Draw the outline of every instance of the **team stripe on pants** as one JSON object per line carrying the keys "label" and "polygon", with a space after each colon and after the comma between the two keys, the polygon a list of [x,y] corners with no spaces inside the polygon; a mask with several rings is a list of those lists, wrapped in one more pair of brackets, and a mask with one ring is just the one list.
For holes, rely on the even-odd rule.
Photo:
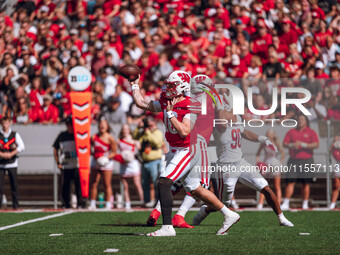
{"label": "team stripe on pants", "polygon": [[186,168],[192,158],[195,156],[196,152],[196,146],[192,146],[194,149],[192,154],[190,156],[190,152],[188,152],[180,161],[174,169],[170,174],[165,177],[168,178],[174,181],[176,181],[180,176]]}

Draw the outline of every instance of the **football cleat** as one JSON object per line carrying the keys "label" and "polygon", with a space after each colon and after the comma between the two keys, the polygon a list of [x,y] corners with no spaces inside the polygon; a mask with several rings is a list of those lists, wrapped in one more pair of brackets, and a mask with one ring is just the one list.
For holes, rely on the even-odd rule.
{"label": "football cleat", "polygon": [[176,236],[176,232],[172,225],[163,225],[161,229],[157,230],[157,231],[146,234],[148,236],[155,236],[153,237],[162,236]]}
{"label": "football cleat", "polygon": [[204,205],[200,208],[200,209],[198,213],[194,216],[193,221],[193,225],[200,225],[200,224],[208,215],[208,213],[206,213],[205,208],[208,206]]}
{"label": "football cleat", "polygon": [[226,217],[221,228],[217,233],[217,235],[227,235],[227,231],[235,224],[240,220],[240,215],[232,211],[230,211],[227,218]]}
{"label": "football cleat", "polygon": [[286,218],[282,220],[281,220],[279,224],[280,224],[280,226],[290,227],[294,227],[294,224],[287,219]]}
{"label": "football cleat", "polygon": [[161,213],[162,212],[160,212],[156,209],[154,209],[151,213],[147,221],[147,226],[156,226],[158,218],[160,217]]}
{"label": "football cleat", "polygon": [[183,216],[176,214],[175,215],[172,220],[172,224],[174,227],[183,228],[194,228],[194,227],[190,225],[185,221]]}

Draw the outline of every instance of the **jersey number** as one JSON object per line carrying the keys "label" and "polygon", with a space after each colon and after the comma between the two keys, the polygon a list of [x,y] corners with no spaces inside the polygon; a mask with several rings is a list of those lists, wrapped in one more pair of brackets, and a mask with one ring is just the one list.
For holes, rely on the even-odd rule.
{"label": "jersey number", "polygon": [[234,142],[235,143],[231,144],[231,148],[234,149],[241,148],[241,133],[240,129],[233,129],[231,133],[231,137]]}

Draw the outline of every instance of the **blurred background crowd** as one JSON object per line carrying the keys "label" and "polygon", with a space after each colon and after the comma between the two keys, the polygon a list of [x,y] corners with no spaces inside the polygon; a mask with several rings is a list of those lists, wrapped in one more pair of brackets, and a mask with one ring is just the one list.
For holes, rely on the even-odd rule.
{"label": "blurred background crowd", "polygon": [[[307,106],[312,113],[308,120],[325,119],[340,119],[339,90],[340,68],[340,24],[339,5],[336,0],[304,0],[300,1],[268,0],[186,0],[182,1],[170,0],[129,0],[19,0],[10,15],[5,8],[0,13],[0,115],[12,118],[15,123],[58,123],[71,113],[67,74],[72,67],[79,65],[88,67],[93,75],[90,89],[93,93],[92,116],[95,123],[102,113],[110,123],[122,123],[137,124],[147,114],[133,105],[129,85],[118,73],[119,66],[129,63],[137,64],[142,70],[142,93],[151,100],[160,97],[162,81],[171,71],[181,69],[193,75],[204,73],[219,82],[233,83],[244,90],[253,87],[255,109],[266,109],[270,107],[273,88],[292,87],[306,87],[313,95]],[[280,118],[293,118],[298,112],[291,107],[285,117],[275,114]],[[247,110],[246,118],[261,118]],[[274,116],[262,116],[263,120]],[[158,121],[163,116],[154,116]]]}

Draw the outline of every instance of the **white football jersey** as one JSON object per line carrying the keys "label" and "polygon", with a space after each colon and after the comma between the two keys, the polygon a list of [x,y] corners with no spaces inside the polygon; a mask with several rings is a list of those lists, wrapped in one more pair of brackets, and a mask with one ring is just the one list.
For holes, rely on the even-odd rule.
{"label": "white football jersey", "polygon": [[[216,142],[216,150],[217,154],[218,162],[225,163],[235,162],[241,159],[243,154],[241,147],[242,138],[241,134],[244,132],[244,128],[242,124],[233,124],[231,127],[228,123],[226,130],[223,132],[218,131],[216,127],[215,127],[213,132],[214,138]],[[242,121],[241,117],[237,116],[237,121],[240,122]]]}

